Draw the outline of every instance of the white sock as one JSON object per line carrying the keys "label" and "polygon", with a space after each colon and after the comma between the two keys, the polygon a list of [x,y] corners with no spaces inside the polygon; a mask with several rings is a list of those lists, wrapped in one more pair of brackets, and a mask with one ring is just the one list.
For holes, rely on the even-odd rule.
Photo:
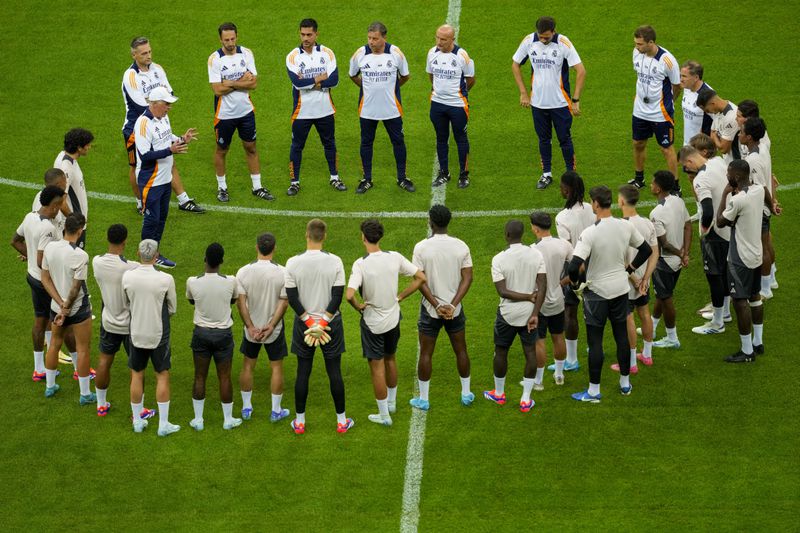
{"label": "white sock", "polygon": [[243,404],[243,409],[252,409],[252,405],[251,401],[252,397],[252,390],[250,391],[241,391],[241,393]]}
{"label": "white sock", "polygon": [[397,387],[388,387],[387,390],[388,393],[387,398],[388,402],[396,402],[397,391]]}
{"label": "white sock", "polygon": [[752,344],[755,346],[759,346],[763,344],[763,323],[761,324],[753,324],[753,333]]}
{"label": "white sock", "polygon": [[548,176],[552,177],[552,173],[550,172],[543,172],[543,176]]}
{"label": "white sock", "polygon": [[465,378],[460,378],[461,384],[461,394],[464,395],[468,395],[470,392],[470,380],[471,378],[469,376]]}
{"label": "white sock", "polygon": [[565,362],[564,360],[555,360],[555,377],[563,377],[564,366]]}
{"label": "white sock", "polygon": [[79,382],[79,387],[81,396],[85,396],[91,394],[90,385],[91,378],[89,376],[83,377],[79,376],[78,380]]}
{"label": "white sock", "polygon": [[140,415],[143,409],[143,397],[142,401],[138,403],[131,402],[131,408],[134,422],[141,420]]}
{"label": "white sock", "polygon": [[224,423],[230,422],[232,419],[233,402],[229,403],[221,403],[224,420]]}
{"label": "white sock", "polygon": [[716,325],[723,325],[723,318],[724,308],[722,307],[716,308],[718,307],[713,307],[713,315],[712,322]]}
{"label": "white sock", "polygon": [[143,205],[142,202],[143,201],[139,198],[136,199],[137,207],[140,211],[141,210]]}
{"label": "white sock", "polygon": [[578,362],[577,355],[577,347],[578,339],[566,339],[566,362],[570,364],[574,364]]}
{"label": "white sock", "polygon": [[218,188],[227,190],[226,176],[224,175],[222,176],[216,176],[216,179],[218,184]]}
{"label": "white sock", "polygon": [[261,178],[261,174],[251,174],[252,188],[254,190],[258,190],[258,189],[262,188]]}
{"label": "white sock", "polygon": [[667,339],[675,341],[678,340],[676,327],[672,327],[674,328],[666,328],[667,335]]}
{"label": "white sock", "polygon": [[749,334],[745,335],[740,334],[741,346],[741,351],[745,354],[753,354],[753,345],[751,337]]}
{"label": "white sock", "polygon": [[726,296],[725,298],[724,296],[723,307],[724,310],[723,317],[730,317],[731,315],[730,304],[731,306],[731,300],[730,296]]}
{"label": "white sock", "polygon": [[620,375],[619,381],[620,387],[629,387],[630,385],[630,376],[628,375],[624,376]]}
{"label": "white sock", "polygon": [[196,399],[192,398],[194,413],[194,419],[198,421],[203,421],[204,405],[205,399]]}
{"label": "white sock", "polygon": [[537,384],[542,384],[544,371],[544,367],[540,367],[542,368],[537,368],[535,376],[534,381]]}
{"label": "white sock", "polygon": [[179,205],[182,205],[190,200],[190,199],[188,195],[184,190],[184,192],[178,195],[177,198]]}
{"label": "white sock", "polygon": [[96,394],[97,402],[98,407],[102,407],[106,405],[107,401],[107,389],[102,389],[96,388],[95,390]]}
{"label": "white sock", "polygon": [[346,416],[345,412],[341,412],[343,413],[338,413],[336,414],[337,418],[337,423],[340,424],[346,424]]}
{"label": "white sock", "polygon": [[296,413],[296,419],[298,423],[305,424],[305,413]]}
{"label": "white sock", "polygon": [[331,175],[330,177],[330,181],[339,180],[339,175],[337,174],[335,175]]}
{"label": "white sock", "polygon": [[600,384],[596,384],[590,383],[588,389],[588,394],[593,396],[597,396],[600,392]]}
{"label": "white sock", "polygon": [[657,334],[657,329],[660,322],[661,318],[657,318],[654,316],[652,317],[653,329],[653,337],[656,338]]}
{"label": "white sock", "polygon": [[652,358],[652,350],[653,342],[651,341],[644,341],[643,352],[643,357]]}
{"label": "white sock", "polygon": [[55,385],[57,370],[55,370],[45,369],[46,379],[46,385],[49,389]]}
{"label": "white sock", "polygon": [[637,366],[637,360],[636,355],[637,351],[636,348],[631,348],[630,351],[630,367],[632,368]]}
{"label": "white sock", "polygon": [[281,407],[282,395],[283,394],[273,394],[271,395],[272,401],[272,411],[276,413],[280,413],[282,409]]}
{"label": "white sock", "polygon": [[430,380],[425,381],[421,380],[418,380],[419,388],[420,399],[423,400],[428,401],[429,397],[429,392]]}
{"label": "white sock", "polygon": [[45,343],[47,344],[48,348],[51,342],[52,333],[50,330],[46,330],[44,335],[45,339]]}
{"label": "white sock", "polygon": [[499,378],[501,377],[494,376],[495,392],[498,395],[504,395],[505,377]]}
{"label": "white sock", "polygon": [[75,371],[77,372],[78,357],[77,352],[70,352],[70,354],[73,366]]}
{"label": "white sock", "polygon": [[776,271],[776,265],[774,262],[771,266],[770,273],[770,279],[772,283],[776,283],[776,275],[775,277]]}
{"label": "white sock", "polygon": [[769,292],[771,290],[770,283],[770,275],[764,276],[762,274],[761,279],[761,291],[765,293]]}
{"label": "white sock", "polygon": [[531,394],[534,383],[534,379],[530,378],[523,378],[523,392],[521,400],[525,402],[530,401]]}
{"label": "white sock", "polygon": [[168,401],[166,402],[157,402],[158,407],[159,423],[159,429],[165,429],[169,423],[168,419],[170,402]]}
{"label": "white sock", "polygon": [[45,371],[44,362],[44,351],[33,351],[34,359],[34,369],[36,373],[41,373]]}
{"label": "white sock", "polygon": [[384,418],[388,418],[389,416],[388,403],[388,399],[385,399],[381,400],[376,400],[378,406],[378,410],[381,417]]}

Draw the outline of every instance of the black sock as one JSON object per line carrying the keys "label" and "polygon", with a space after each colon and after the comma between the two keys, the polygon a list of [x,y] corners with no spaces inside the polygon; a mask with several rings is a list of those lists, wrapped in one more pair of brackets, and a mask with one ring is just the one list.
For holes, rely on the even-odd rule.
{"label": "black sock", "polygon": [[635,171],[635,180],[641,182],[645,181],[644,180],[644,171]]}

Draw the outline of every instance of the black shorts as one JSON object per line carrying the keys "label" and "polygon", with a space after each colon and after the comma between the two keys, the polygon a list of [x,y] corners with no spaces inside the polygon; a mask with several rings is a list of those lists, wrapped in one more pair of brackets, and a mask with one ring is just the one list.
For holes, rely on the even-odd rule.
{"label": "black shorts", "polygon": [[634,141],[646,140],[653,136],[655,136],[657,142],[662,148],[666,148],[672,146],[674,141],[674,127],[673,123],[669,121],[657,122],[649,121],[633,116],[632,119],[632,137]]}
{"label": "black shorts", "polygon": [[538,322],[537,335],[540,340],[544,340],[546,338],[548,330],[551,335],[556,335],[563,334],[565,330],[565,313],[563,310],[562,312],[549,316],[544,315],[540,313],[538,316]]}
{"label": "black shorts", "polygon": [[[320,347],[324,358],[335,358],[345,352],[345,347],[344,330],[341,315],[337,315],[329,324],[330,330],[328,333],[332,339],[326,344]],[[294,320],[292,338],[291,351],[299,357],[308,358],[312,358],[317,348],[308,346],[304,340],[304,332],[309,328],[296,316]]]}
{"label": "black shorts", "polygon": [[99,345],[99,350],[101,354],[114,356],[122,346],[125,350],[126,354],[130,354],[129,343],[129,335],[125,334],[120,334],[108,332],[104,329],[101,322],[100,328]]}
{"label": "black shorts", "polygon": [[207,358],[213,357],[216,363],[231,359],[234,347],[234,341],[231,328],[222,329],[218,328],[208,328],[195,325],[190,345],[194,355]]}
{"label": "black shorts", "polygon": [[601,297],[587,289],[584,292],[583,302],[584,314],[584,318],[587,325],[603,327],[607,320],[613,323],[626,323],[628,311],[628,293],[624,294],[612,299],[606,299]]}
{"label": "black shorts", "polygon": [[152,361],[154,370],[158,373],[171,369],[171,352],[169,340],[152,349],[137,348],[133,343],[129,343],[128,360],[128,367],[135,372],[141,372],[146,369],[149,361]]}
{"label": "black shorts", "polygon": [[658,299],[664,300],[672,297],[680,275],[681,270],[674,271],[665,263],[659,258],[657,266],[652,275],[652,282],[657,300]]}
{"label": "black shorts", "polygon": [[510,348],[516,336],[519,336],[520,340],[523,345],[535,345],[537,338],[537,330],[528,331],[527,326],[513,326],[507,323],[498,309],[496,319],[494,325],[494,345],[501,348]]}
{"label": "black shorts", "polygon": [[[81,306],[76,313],[70,316],[66,316],[61,327],[64,328],[77,324],[79,324],[87,320],[92,318],[92,309],[87,296],[85,296]],[[50,313],[50,321],[53,322],[58,314],[51,310]]]}
{"label": "black shorts", "polygon": [[759,294],[761,283],[761,276],[760,267],[750,268],[730,262],[728,264],[728,279],[730,290],[730,294],[733,299],[745,299],[749,300]]}
{"label": "black shorts", "polygon": [[637,298],[633,299],[628,298],[628,313],[633,313],[636,308],[648,306],[650,298],[650,293],[649,288],[647,294],[643,295],[639,295]]}
{"label": "black shorts", "polygon": [[283,359],[288,355],[288,351],[285,336],[285,327],[281,327],[280,335],[271,343],[258,343],[249,341],[244,335],[240,347],[240,352],[246,357],[250,359],[257,359],[262,347],[264,348],[270,361],[278,361]]}
{"label": "black shorts", "polygon": [[41,281],[34,278],[28,273],[26,279],[31,289],[31,293],[34,312],[35,317],[39,318],[44,317],[50,317],[51,311],[51,298],[44,287]]}
{"label": "black shorts", "polygon": [[762,217],[761,233],[763,234],[765,233],[769,233],[770,229],[771,217],[771,215],[763,214]]}
{"label": "black shorts", "polygon": [[256,130],[255,113],[252,111],[245,116],[233,119],[221,119],[214,125],[217,146],[224,149],[229,148],[235,131],[238,131],[239,138],[244,142],[254,142],[256,139]]}
{"label": "black shorts", "polygon": [[360,322],[362,352],[364,357],[368,359],[377,360],[383,359],[385,355],[395,355],[400,337],[400,322],[393,328],[381,334],[376,334],[371,331],[364,321],[363,316]]}
{"label": "black shorts", "polygon": [[459,332],[465,330],[466,317],[462,306],[461,312],[451,320],[445,320],[441,318],[434,318],[429,315],[425,307],[421,305],[418,323],[418,332],[429,337],[437,338],[442,326],[448,334]]}
{"label": "black shorts", "polygon": [[712,230],[706,236],[701,239],[701,249],[703,261],[703,267],[706,274],[716,276],[725,275],[727,272],[727,261],[729,246],[729,242],[723,239]]}
{"label": "black shorts", "polygon": [[130,167],[136,167],[136,155],[135,138],[134,133],[132,130],[129,132],[122,131],[122,133],[127,153],[128,161]]}

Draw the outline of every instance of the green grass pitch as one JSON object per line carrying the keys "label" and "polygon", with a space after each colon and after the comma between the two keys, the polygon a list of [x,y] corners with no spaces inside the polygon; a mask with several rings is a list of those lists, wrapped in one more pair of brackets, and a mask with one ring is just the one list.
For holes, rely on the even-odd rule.
{"label": "green grass pitch", "polygon": [[[0,177],[37,184],[61,147],[63,132],[76,125],[95,133],[94,149],[81,163],[90,191],[129,195],[120,130],[125,113],[119,86],[133,35],[147,35],[179,98],[170,115],[176,132],[197,126],[201,139],[176,160],[189,193],[205,206],[214,205],[212,94],[206,78],[206,59],[219,45],[215,28],[230,19],[240,27],[240,43],[253,49],[261,83],[254,93],[263,179],[278,199],[269,205],[251,196],[243,154],[236,140],[229,156],[228,180],[232,206],[313,211],[426,211],[435,147],[428,115],[429,84],[423,66],[437,26],[446,20],[448,2],[412,0],[387,5],[323,0],[307,6],[277,2],[176,1],[158,4],[47,1],[14,3],[1,1],[5,30],[0,38]],[[399,353],[400,388],[393,428],[370,425],[365,417],[375,409],[367,365],[361,357],[356,314],[343,305],[348,350],[343,359],[348,414],[358,423],[348,435],[338,435],[323,365],[316,361],[307,411],[308,433],[298,439],[285,423],[269,424],[269,366],[260,361],[255,386],[255,417],[235,432],[223,432],[215,378],[209,378],[204,433],[191,430],[191,307],[182,296],[186,278],[201,271],[204,246],[215,240],[225,244],[227,274],[253,259],[255,235],[268,229],[277,235],[279,263],[302,251],[306,217],[213,212],[199,217],[172,210],[162,247],[174,261],[180,308],[173,320],[172,420],[184,429],[168,439],[157,439],[154,427],[139,436],[129,430],[128,372],[122,356],[113,367],[109,399],[114,408],[104,420],[77,404],[77,389],[65,371],[57,399],[45,400],[42,385],[31,383],[30,304],[23,266],[8,247],[0,257],[4,303],[0,328],[0,420],[0,498],[3,530],[156,530],[393,531],[400,527],[415,359],[418,295],[405,302]],[[721,361],[739,345],[735,328],[713,339],[692,335],[696,310],[708,300],[697,244],[677,291],[680,350],[655,352],[655,365],[634,377],[634,395],[616,396],[616,375],[605,370],[601,405],[577,405],[568,396],[587,385],[585,368],[557,389],[548,374],[532,415],[521,415],[512,401],[502,409],[479,398],[471,408],[460,407],[458,375],[445,337],[435,355],[419,506],[419,527],[422,531],[555,529],[796,530],[800,481],[796,325],[792,295],[798,293],[796,233],[800,193],[790,189],[779,193],[786,212],[773,223],[781,288],[766,305],[765,354],[754,365],[730,366]],[[589,186],[604,183],[614,186],[631,178],[630,116],[635,78],[630,62],[634,27],[649,22],[679,62],[694,58],[706,65],[706,79],[725,99],[757,99],[773,140],[774,172],[784,184],[797,184],[796,107],[798,96],[800,5],[796,0],[766,5],[735,3],[497,3],[467,0],[461,3],[459,42],[476,62],[477,83],[470,96],[471,187],[460,191],[451,182],[445,203],[454,211],[519,210],[561,206],[556,186],[539,193],[533,188],[539,169],[530,111],[521,109],[510,69],[511,56],[538,16],[551,14],[576,46],[587,69],[587,84],[573,129],[579,170]],[[376,18],[386,23],[390,39],[410,58],[411,80],[402,88],[410,175],[420,189],[413,196],[396,188],[390,143],[381,130],[375,143],[375,188],[363,197],[353,194],[359,175],[357,89],[345,76],[350,55],[365,42],[367,25]],[[283,58],[297,42],[297,22],[308,15],[320,21],[320,41],[336,52],[342,81],[334,93],[341,176],[351,190],[344,194],[331,191],[320,144],[312,132],[304,154],[302,194],[285,197],[292,103]],[[503,248],[503,216],[455,217],[450,231],[471,245],[476,277],[465,301],[474,393],[492,387],[492,325],[498,298],[490,279],[490,258]],[[132,230],[128,254],[132,256],[140,225],[132,204],[91,198],[87,252],[103,253],[105,227],[120,221]],[[328,250],[342,257],[347,270],[362,253],[357,218],[329,218]],[[410,255],[415,243],[426,236],[425,218],[387,218],[383,246]],[[29,207],[35,191],[0,183],[3,238],[10,239]],[[523,363],[518,345],[511,351],[507,390],[514,401]],[[293,410],[294,357],[287,358],[285,405]],[[647,174],[664,166],[659,152],[651,145]],[[155,405],[154,377],[147,371],[146,405]],[[556,146],[553,171],[564,169]],[[99,290],[91,281],[95,309],[99,309]],[[682,121],[677,108],[676,138],[681,139]],[[585,364],[584,337],[578,349]],[[236,385],[236,412],[242,406]]]}

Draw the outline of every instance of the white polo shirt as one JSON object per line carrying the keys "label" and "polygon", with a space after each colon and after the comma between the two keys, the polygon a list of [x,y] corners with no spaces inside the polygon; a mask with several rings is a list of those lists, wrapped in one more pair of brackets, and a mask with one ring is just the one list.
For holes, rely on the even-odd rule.
{"label": "white polo shirt", "polygon": [[729,197],[726,208],[722,215],[727,220],[733,223],[730,242],[728,258],[733,264],[753,269],[760,267],[763,260],[763,253],[761,237],[762,209],[764,205],[765,193],[763,186],[751,185],[751,186]]}
{"label": "white polo shirt", "polygon": [[[462,278],[461,273],[462,268],[472,268],[472,260],[469,247],[461,240],[445,234],[433,234],[432,236],[416,244],[413,251],[412,262],[425,273],[428,287],[439,303],[449,304],[455,295]],[[431,318],[439,318],[435,308],[423,297],[422,302],[425,309]],[[460,303],[456,306],[453,316],[459,316],[462,307]]]}
{"label": "white polo shirt", "polygon": [[352,272],[348,283],[348,287],[356,290],[361,289],[362,299],[368,304],[363,313],[364,322],[372,333],[377,335],[390,331],[398,325],[400,318],[400,306],[397,300],[398,284],[399,275],[414,276],[419,269],[399,253],[391,251],[378,251],[357,259],[352,266]]}
{"label": "white polo shirt", "polygon": [[170,121],[168,114],[161,118],[155,118],[148,108],[136,121],[134,131],[137,155],[136,162],[137,181],[146,183],[142,195],[151,187],[171,183],[172,179],[171,169],[174,163],[174,157],[170,149],[173,142],[180,138],[172,133]]}
{"label": "white polo shirt", "polygon": [[[208,73],[209,83],[221,83],[226,80],[238,81],[246,72],[250,72],[253,76],[258,76],[251,50],[241,46],[237,46],[234,54],[227,56],[223,48],[218,49],[208,57]],[[224,95],[214,97],[215,119],[214,125],[220,120],[240,118],[255,110],[250,98],[249,91],[236,89]]]}
{"label": "white polo shirt", "polygon": [[[89,305],[88,296],[88,290],[85,282],[88,275],[88,254],[78,246],[66,240],[58,240],[50,243],[45,247],[42,264],[42,270],[47,270],[60,297],[63,301],[69,296],[74,280],[82,281],[81,286],[69,312],[69,316],[72,316],[80,310],[82,306]],[[62,310],[53,298],[51,302],[51,310],[57,314]]]}
{"label": "white polo shirt", "polygon": [[[507,289],[516,292],[530,294],[535,293],[537,288],[536,279],[538,274],[547,274],[544,258],[539,250],[534,247],[526,246],[521,243],[510,244],[507,249],[494,256],[491,263],[492,283],[505,280]],[[534,309],[534,303],[529,301],[514,301],[501,297],[499,305],[500,314],[510,326],[521,327],[526,325]]]}
{"label": "white polo shirt", "polygon": [[634,101],[633,116],[651,122],[667,122],[674,123],[674,110],[672,86],[680,84],[680,72],[678,62],[670,52],[659,46],[656,55],[652,57],[640,52],[634,47],[632,58],[633,62],[633,68],[637,75],[636,94]]}
{"label": "white polo shirt", "polygon": [[629,290],[628,274],[626,270],[628,263],[628,247],[638,248],[645,240],[630,221],[613,217],[606,217],[600,219],[583,231],[575,248],[573,255],[589,261],[586,272],[589,289],[602,298],[609,300],[627,294]]}
{"label": "white polo shirt", "polygon": [[108,253],[93,257],[92,268],[95,279],[101,291],[102,304],[101,325],[106,332],[124,335],[130,334],[130,310],[125,297],[122,285],[122,278],[125,272],[132,270],[141,265],[137,262],[128,260],[122,256]]}
{"label": "white polo shirt", "polygon": [[455,44],[453,50],[445,52],[435,46],[428,51],[426,63],[426,72],[432,75],[432,84],[431,101],[450,106],[463,108],[467,111],[469,106],[467,98],[468,92],[466,78],[475,77],[474,63],[465,50]]}
{"label": "white polo shirt", "polygon": [[163,341],[168,342],[170,329],[169,316],[175,314],[177,307],[176,289],[173,277],[166,273],[157,270],[151,265],[142,265],[137,268],[124,273],[122,277],[122,285],[125,299],[129,307],[131,316],[130,327],[130,341],[136,347],[142,349],[156,349]]}
{"label": "white polo shirt", "polygon": [[[665,199],[660,201],[650,213],[650,219],[655,227],[657,238],[666,235],[667,242],[676,248],[681,249],[684,243],[684,224],[689,221],[690,216],[683,200],[677,196],[669,194]],[[673,271],[677,271],[681,269],[681,257],[666,252],[661,249],[661,258]]]}
{"label": "white polo shirt", "polygon": [[597,218],[590,203],[584,202],[575,204],[570,208],[561,210],[556,216],[555,220],[557,233],[558,237],[567,241],[574,247],[577,243],[578,239],[583,231],[595,222]]}
{"label": "white polo shirt", "polygon": [[27,271],[30,276],[36,280],[41,281],[41,270],[37,263],[38,251],[43,251],[49,243],[57,240],[61,240],[61,236],[56,236],[56,229],[51,220],[42,216],[37,212],[27,214],[20,225],[16,230],[16,234],[24,238],[27,251]]}
{"label": "white polo shirt", "polygon": [[[648,246],[652,247],[658,244],[655,227],[649,219],[638,215],[626,219],[631,222],[636,229],[644,239]],[[643,277],[647,268],[647,261],[638,267],[634,273],[640,280]],[[638,253],[638,248],[629,247],[627,262],[630,264]],[[640,296],[638,289],[631,284],[629,292],[629,299],[634,300]]]}
{"label": "white polo shirt", "polygon": [[135,121],[145,110],[149,106],[148,98],[151,91],[158,87],[165,87],[170,93],[174,93],[164,70],[159,64],[153,63],[149,66],[147,72],[142,71],[134,61],[131,66],[124,72],[122,82],[122,93],[126,108],[126,116],[122,131],[127,133],[132,131]]}
{"label": "white polo shirt", "polygon": [[342,261],[339,257],[326,251],[318,250],[309,250],[288,260],[285,269],[285,289],[297,288],[300,301],[306,312],[317,317],[322,317],[332,297],[331,290],[334,286],[345,286],[345,275]]}
{"label": "white polo shirt", "polygon": [[231,306],[238,297],[238,291],[236,278],[232,276],[227,276],[217,273],[205,273],[198,276],[190,276],[186,282],[186,297],[194,306],[193,322],[197,326],[216,329],[228,329],[234,324],[231,312]]}
{"label": "white polo shirt", "polygon": [[[247,296],[245,300],[252,323],[255,327],[260,329],[266,326],[273,317],[281,299],[286,300],[285,281],[285,267],[272,261],[258,260],[240,268],[236,275],[239,294]],[[244,326],[244,335],[249,342],[266,344],[274,342],[282,332],[284,322],[280,321],[275,327],[271,335],[265,339],[259,341],[252,338]]]}
{"label": "white polo shirt", "polygon": [[692,137],[702,131],[703,126],[706,121],[710,124],[712,119],[699,107],[696,104],[697,97],[699,92],[704,89],[713,89],[709,86],[704,81],[697,92],[685,87],[682,92],[682,101],[681,105],[682,109],[684,122],[683,145],[688,145]]}
{"label": "white polo shirt", "polygon": [[698,203],[706,199],[711,199],[713,208],[713,218],[711,226],[715,234],[727,241],[730,241],[730,227],[726,226],[721,228],[716,225],[716,218],[718,209],[721,203],[727,200],[723,197],[723,193],[728,184],[727,173],[727,166],[723,161],[722,157],[715,157],[708,160],[704,166],[699,169],[697,174],[692,183]]}
{"label": "white polo shirt", "polygon": [[[322,45],[315,45],[312,49],[311,53],[307,53],[301,46],[293,49],[286,57],[286,66],[289,78],[293,86],[292,92],[294,105],[292,119],[313,119],[325,117],[335,113],[335,109],[330,92],[332,88],[338,86],[338,70],[335,56],[332,50]],[[328,74],[328,78],[320,83],[320,88],[315,88],[314,78],[324,73]]]}
{"label": "white polo shirt", "polygon": [[364,119],[377,120],[385,120],[400,117],[403,113],[401,101],[399,77],[409,75],[409,70],[406,58],[399,48],[386,42],[385,50],[379,54],[373,53],[368,45],[359,48],[350,59],[349,73],[351,77],[361,74],[362,83],[359,98],[359,116]]}
{"label": "white polo shirt", "polygon": [[564,295],[561,283],[562,276],[565,272],[565,264],[571,260],[573,253],[573,247],[567,240],[550,236],[546,236],[533,245],[543,255],[547,276],[547,292],[545,300],[539,314],[546,316],[554,316],[564,311]]}
{"label": "white polo shirt", "polygon": [[535,32],[526,36],[522,41],[512,58],[515,63],[522,65],[530,59],[532,69],[531,82],[531,106],[542,109],[550,109],[566,107],[571,107],[571,103],[569,79],[569,68],[581,63],[581,59],[570,40],[565,36],[556,33],[547,44],[542,44]]}

